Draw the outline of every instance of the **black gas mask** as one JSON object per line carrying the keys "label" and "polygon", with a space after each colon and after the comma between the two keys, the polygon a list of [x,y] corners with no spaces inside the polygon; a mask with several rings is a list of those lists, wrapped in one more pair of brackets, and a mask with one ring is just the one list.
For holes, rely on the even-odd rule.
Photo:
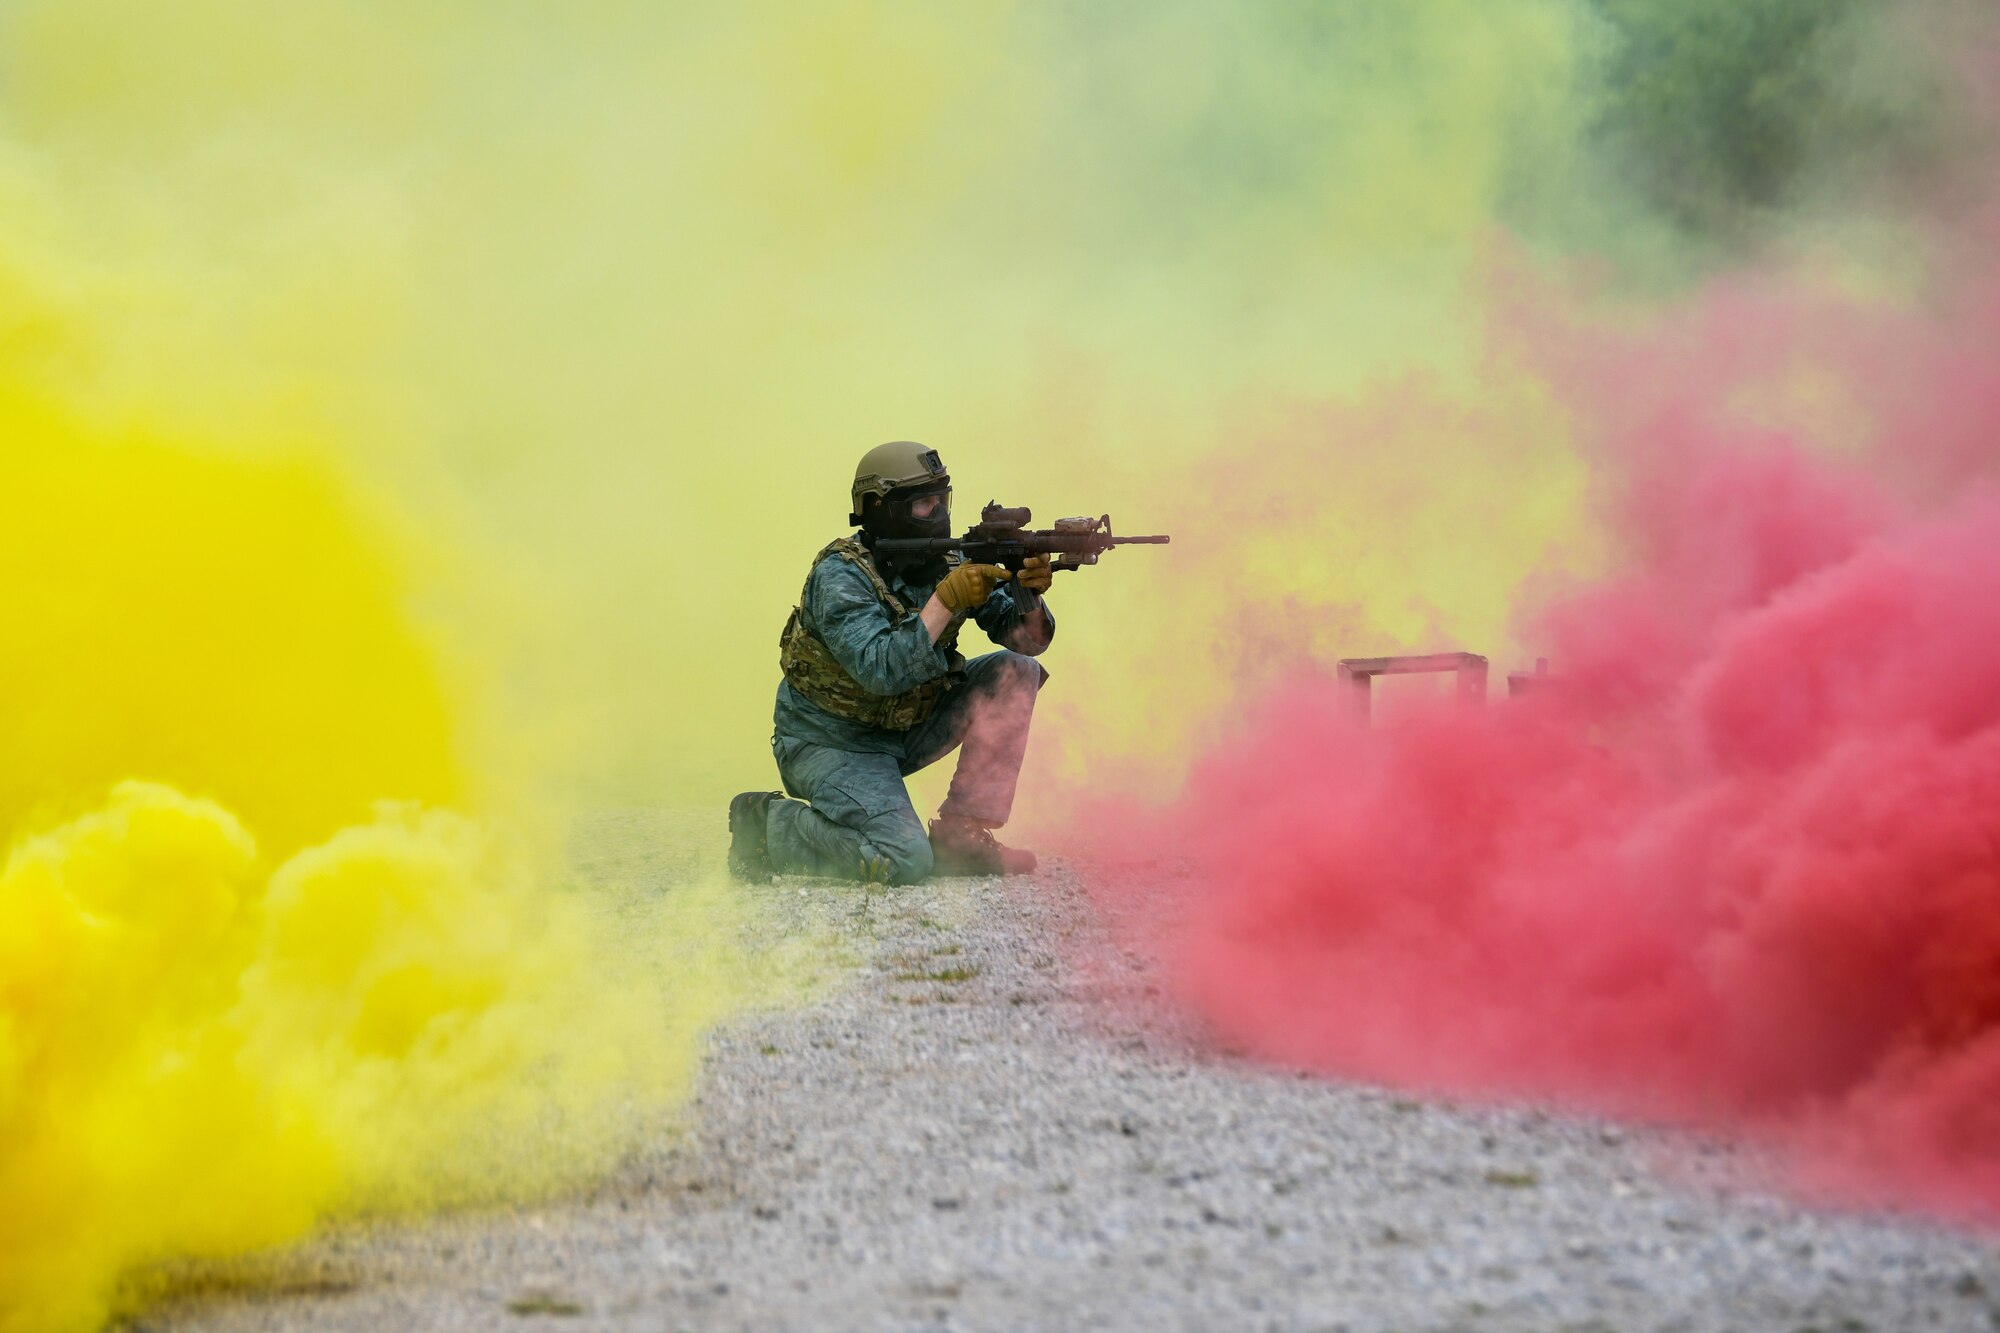
{"label": "black gas mask", "polygon": [[[952,492],[948,482],[934,483],[892,491],[881,501],[868,504],[862,518],[863,531],[868,538],[947,538],[951,536],[950,501]],[[942,557],[925,557],[900,563],[912,568],[924,566]]]}

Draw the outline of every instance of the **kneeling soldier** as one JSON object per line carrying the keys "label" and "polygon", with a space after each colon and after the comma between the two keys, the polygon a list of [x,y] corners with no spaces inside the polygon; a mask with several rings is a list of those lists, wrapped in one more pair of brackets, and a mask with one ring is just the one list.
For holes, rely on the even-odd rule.
{"label": "kneeling soldier", "polygon": [[[830,543],[817,557],[783,635],[772,746],[785,792],[743,792],[730,804],[731,870],[743,879],[795,873],[903,884],[935,874],[1020,874],[1035,868],[1032,853],[1003,846],[992,836],[1011,811],[1037,691],[1048,675],[1034,659],[1051,642],[1055,622],[1041,596],[1052,580],[1047,557],[1033,557],[1013,579],[1003,567],[935,556],[904,564],[874,555],[877,539],[951,536],[949,475],[935,450],[907,441],[880,445],[863,456],[853,482],[851,520],[861,531]],[[962,755],[927,838],[902,780],[962,745]],[[968,661],[957,648],[958,634],[969,617],[1003,649]]]}

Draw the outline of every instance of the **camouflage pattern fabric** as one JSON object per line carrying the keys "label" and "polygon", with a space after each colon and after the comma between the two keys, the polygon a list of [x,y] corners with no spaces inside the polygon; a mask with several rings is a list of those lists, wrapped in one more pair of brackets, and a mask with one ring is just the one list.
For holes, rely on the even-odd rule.
{"label": "camouflage pattern fabric", "polygon": [[767,809],[766,842],[774,871],[903,884],[919,881],[932,873],[932,855],[926,831],[908,796],[903,779],[963,745],[963,752],[940,813],[966,816],[989,826],[1003,825],[1011,811],[1036,696],[1048,674],[1034,659],[1009,650],[977,657],[966,665],[963,683],[948,690],[930,719],[901,735],[901,752],[856,753],[796,738],[774,737],[773,750],[786,789],[794,799],[773,801]]}

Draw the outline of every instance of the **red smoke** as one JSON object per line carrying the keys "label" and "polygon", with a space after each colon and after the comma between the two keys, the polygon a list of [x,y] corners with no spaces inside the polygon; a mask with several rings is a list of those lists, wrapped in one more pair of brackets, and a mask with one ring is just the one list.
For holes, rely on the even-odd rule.
{"label": "red smoke", "polygon": [[[1619,1113],[1743,1127],[1793,1145],[1816,1184],[1970,1213],[2000,1208],[2000,491],[1980,476],[2000,454],[2000,282],[1987,281],[1950,315],[1888,317],[1764,289],[1714,293],[1678,321],[1623,340],[1518,318],[1510,338],[1565,397],[1598,464],[1604,516],[1625,547],[1623,571],[1545,607],[1524,636],[1553,658],[1559,683],[1539,695],[1355,728],[1327,679],[1302,680],[1269,698],[1257,720],[1198,764],[1185,801],[1149,829],[1196,864],[1199,891],[1176,947],[1179,988],[1224,1039],[1273,1058],[1397,1083],[1560,1100]],[[1866,448],[1843,452],[1742,425],[1741,391],[1803,358],[1837,372]]]}

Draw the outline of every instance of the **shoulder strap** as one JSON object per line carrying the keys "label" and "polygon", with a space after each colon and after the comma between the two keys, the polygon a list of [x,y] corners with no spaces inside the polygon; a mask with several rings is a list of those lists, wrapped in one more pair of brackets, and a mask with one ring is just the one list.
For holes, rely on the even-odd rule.
{"label": "shoulder strap", "polygon": [[891,610],[894,616],[899,619],[909,614],[909,609],[891,590],[875,565],[868,549],[853,537],[843,537],[830,543],[815,556],[813,563],[814,568],[829,555],[837,555],[859,568],[869,579],[879,597]]}

